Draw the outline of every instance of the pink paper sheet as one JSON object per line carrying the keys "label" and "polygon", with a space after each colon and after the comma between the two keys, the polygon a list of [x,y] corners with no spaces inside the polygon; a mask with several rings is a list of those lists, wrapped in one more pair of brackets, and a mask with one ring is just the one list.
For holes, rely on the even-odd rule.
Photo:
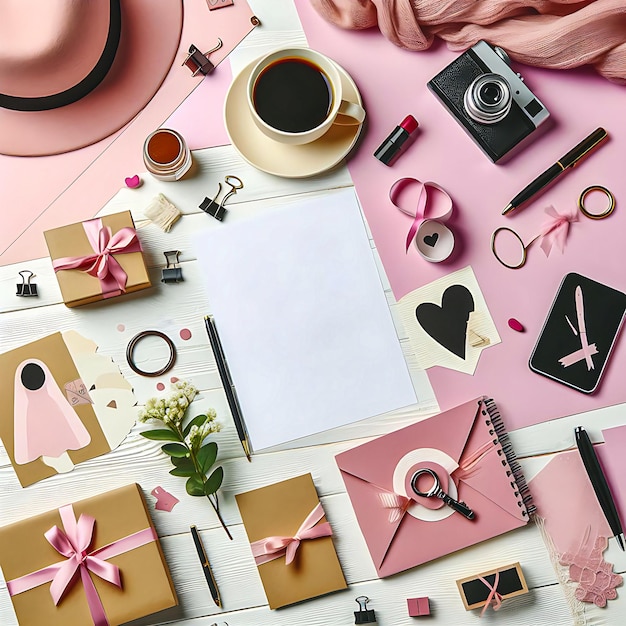
{"label": "pink paper sheet", "polygon": [[596,446],[601,465],[604,471],[616,504],[623,525],[626,527],[626,425],[625,425],[601,431],[605,441],[604,445]]}
{"label": "pink paper sheet", "polygon": [[191,43],[208,49],[214,46],[220,36],[225,45],[211,56],[212,63],[217,64],[235,47],[252,28],[250,21],[251,9],[244,0],[219,11],[209,11],[205,0],[186,0],[184,24],[176,60],[159,91],[142,112],[124,128],[113,135],[91,146],[62,155],[23,158],[0,155],[0,187],[2,195],[4,226],[0,231],[0,266],[48,255],[42,232],[47,229],[93,217],[124,184],[124,178],[145,170],[142,158],[142,147],[146,136],[153,130],[161,126],[182,102],[181,108],[168,121],[174,129],[194,135],[189,148],[224,144],[228,142],[222,119],[222,104],[231,79],[229,64],[222,64],[203,81],[200,77],[192,78],[188,69],[181,64]]}
{"label": "pink paper sheet", "polygon": [[[626,342],[619,340],[598,391],[589,397],[529,371],[527,362],[561,280],[568,271],[577,272],[621,290],[626,290],[624,233],[626,229],[626,210],[619,204],[626,202],[626,177],[623,173],[623,155],[626,144],[626,126],[622,120],[626,102],[626,88],[609,83],[586,69],[559,72],[519,66],[515,68],[552,113],[553,127],[505,165],[494,165],[485,157],[427,88],[425,83],[457,56],[440,43],[427,52],[411,52],[395,47],[376,30],[344,31],[324,21],[305,0],[295,0],[309,45],[333,57],[352,75],[362,94],[368,114],[367,131],[348,167],[396,298],[468,264],[472,265],[503,342],[482,354],[474,377],[435,366],[428,373],[442,411],[483,393],[493,395],[510,430],[555,418],[626,401],[626,389],[619,374],[626,369]],[[535,237],[545,219],[544,208],[551,203],[561,212],[575,203],[582,190],[593,183],[607,186],[617,197],[618,208],[610,218],[598,222],[583,218],[572,226],[564,255],[554,251],[548,259],[536,244],[529,250],[528,265],[517,271],[500,266],[490,252],[491,233],[499,226],[512,226],[526,242]],[[454,260],[438,265],[421,260],[414,245],[406,255],[403,244],[412,221],[389,202],[388,191],[397,179],[407,176],[438,183],[451,194],[456,210],[448,225],[458,237]],[[500,214],[505,205],[528,183],[597,127],[604,126],[612,138],[585,162],[564,177],[533,204],[507,218]],[[420,123],[416,140],[392,167],[386,167],[371,155],[393,128],[410,112]],[[526,333],[515,333],[506,324],[513,316],[525,326]]]}

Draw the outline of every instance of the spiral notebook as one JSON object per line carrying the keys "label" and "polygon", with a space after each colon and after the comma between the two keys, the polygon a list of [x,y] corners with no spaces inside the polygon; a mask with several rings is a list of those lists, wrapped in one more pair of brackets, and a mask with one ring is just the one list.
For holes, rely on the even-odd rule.
{"label": "spiral notebook", "polygon": [[[385,577],[435,559],[525,525],[534,511],[532,499],[495,402],[485,397],[481,397],[337,455],[336,460],[369,551],[379,576]],[[436,497],[424,497],[416,494],[411,487],[412,477],[422,468],[428,468],[438,476],[443,490],[454,499],[465,503],[474,513],[474,519],[468,519]],[[430,484],[419,489],[427,492],[433,481],[426,476]]]}

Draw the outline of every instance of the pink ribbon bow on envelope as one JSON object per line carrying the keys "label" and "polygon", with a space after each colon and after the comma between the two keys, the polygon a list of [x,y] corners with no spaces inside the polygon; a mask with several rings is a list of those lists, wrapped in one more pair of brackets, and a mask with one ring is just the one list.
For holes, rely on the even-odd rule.
{"label": "pink ribbon bow on envelope", "polygon": [[332,530],[328,521],[318,525],[318,523],[324,516],[324,511],[320,502],[305,519],[293,537],[279,536],[271,536],[251,543],[251,549],[257,565],[263,564],[285,555],[287,560],[285,562],[287,566],[294,560],[297,550],[302,540],[313,539],[332,535]]}
{"label": "pink ribbon bow on envelope", "polygon": [[63,257],[52,261],[55,272],[62,270],[76,269],[84,271],[88,274],[99,279],[103,295],[107,298],[119,295],[125,291],[128,276],[113,255],[137,252],[143,251],[134,228],[124,227],[113,235],[110,227],[103,226],[101,218],[86,221],[82,224],[90,244],[93,249],[93,253],[85,256]]}
{"label": "pink ribbon bow on envelope", "polygon": [[542,226],[538,237],[540,238],[540,247],[548,257],[554,245],[563,253],[566,241],[571,223],[578,221],[578,212],[576,207],[572,207],[567,213],[560,213],[551,205],[545,208],[545,212],[551,219],[547,220]]}
{"label": "pink ribbon bow on envelope", "polygon": [[27,591],[47,582],[51,582],[50,591],[55,606],[60,603],[64,594],[78,579],[76,574],[79,570],[94,626],[109,626],[104,608],[89,572],[119,587],[121,583],[119,568],[106,560],[157,540],[157,535],[151,526],[100,548],[89,551],[93,538],[95,519],[91,516],[82,514],[77,522],[72,505],[67,505],[58,509],[64,530],[55,526],[44,533],[47,540],[66,559],[37,571],[7,582],[7,588],[11,596]]}

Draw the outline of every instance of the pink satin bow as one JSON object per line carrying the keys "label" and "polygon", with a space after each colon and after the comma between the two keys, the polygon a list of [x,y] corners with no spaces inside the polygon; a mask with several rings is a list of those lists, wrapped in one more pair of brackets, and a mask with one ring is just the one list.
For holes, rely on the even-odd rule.
{"label": "pink satin bow", "polygon": [[293,537],[279,536],[271,536],[251,543],[251,549],[257,565],[271,561],[285,555],[286,559],[285,563],[288,565],[294,560],[296,553],[301,541],[309,539],[314,539],[332,535],[332,530],[328,522],[317,525],[324,515],[324,511],[320,502],[305,519]]}
{"label": "pink satin bow", "polygon": [[545,213],[552,219],[546,221],[542,226],[539,235],[541,248],[548,257],[554,245],[563,253],[571,222],[578,222],[578,212],[576,207],[572,207],[568,213],[561,214],[551,205],[545,209]]}
{"label": "pink satin bow", "polygon": [[89,572],[121,588],[120,569],[105,560],[137,548],[157,539],[156,533],[149,527],[95,550],[89,551],[93,536],[95,520],[92,516],[82,514],[77,522],[72,505],[68,505],[58,509],[64,529],[59,529],[56,525],[46,531],[45,536],[49,543],[66,559],[16,579],[7,582],[7,588],[11,596],[27,591],[47,582],[51,582],[50,591],[55,606],[60,603],[64,594],[78,579],[75,573],[79,570],[94,626],[110,626],[105,611]]}
{"label": "pink satin bow", "polygon": [[65,257],[54,260],[53,265],[55,272],[62,270],[76,269],[84,271],[88,274],[99,279],[103,295],[106,298],[118,295],[125,291],[128,276],[113,255],[143,251],[134,228],[125,227],[113,234],[109,226],[103,226],[101,218],[86,221],[82,224],[90,244],[93,249],[93,253],[85,256]]}
{"label": "pink satin bow", "polygon": [[497,592],[497,588],[499,581],[499,572],[496,571],[493,585],[490,585],[486,579],[482,577],[479,577],[479,580],[485,584],[489,588],[490,592],[487,598],[480,615],[481,615],[481,618],[490,605],[494,609],[492,610],[496,611],[500,609],[502,602],[502,596]]}

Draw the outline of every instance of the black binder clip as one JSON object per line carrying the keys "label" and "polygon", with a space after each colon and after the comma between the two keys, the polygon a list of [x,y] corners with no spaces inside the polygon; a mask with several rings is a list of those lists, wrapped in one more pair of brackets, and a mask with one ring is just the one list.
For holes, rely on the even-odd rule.
{"label": "black binder clip", "polygon": [[355,599],[359,606],[359,611],[354,612],[355,618],[355,624],[367,624],[376,623],[375,611],[366,607],[369,598],[365,596],[360,596]]}
{"label": "black binder clip", "polygon": [[222,221],[226,213],[225,203],[232,195],[236,194],[237,190],[242,189],[244,185],[242,181],[237,176],[227,175],[224,180],[225,184],[229,186],[230,190],[223,196],[222,200],[218,203],[217,200],[222,190],[222,184],[218,182],[218,190],[213,199],[209,200],[206,196],[204,200],[199,206],[199,208],[216,219]]}
{"label": "black binder clip", "polygon": [[31,279],[36,275],[29,270],[23,270],[17,273],[22,277],[22,283],[16,285],[17,290],[15,295],[22,297],[34,297],[38,296],[37,287],[36,283],[31,283]]}
{"label": "black binder clip", "polygon": [[162,275],[161,282],[169,284],[172,283],[178,283],[183,281],[182,268],[178,267],[180,251],[175,250],[173,251],[163,252],[167,262],[166,268],[162,269]]}
{"label": "black binder clip", "polygon": [[214,70],[215,66],[208,58],[210,54],[221,48],[223,44],[222,40],[218,37],[218,44],[213,48],[205,53],[202,53],[193,43],[189,48],[188,54],[182,65],[186,66],[191,70],[193,78],[200,73],[206,76]]}

